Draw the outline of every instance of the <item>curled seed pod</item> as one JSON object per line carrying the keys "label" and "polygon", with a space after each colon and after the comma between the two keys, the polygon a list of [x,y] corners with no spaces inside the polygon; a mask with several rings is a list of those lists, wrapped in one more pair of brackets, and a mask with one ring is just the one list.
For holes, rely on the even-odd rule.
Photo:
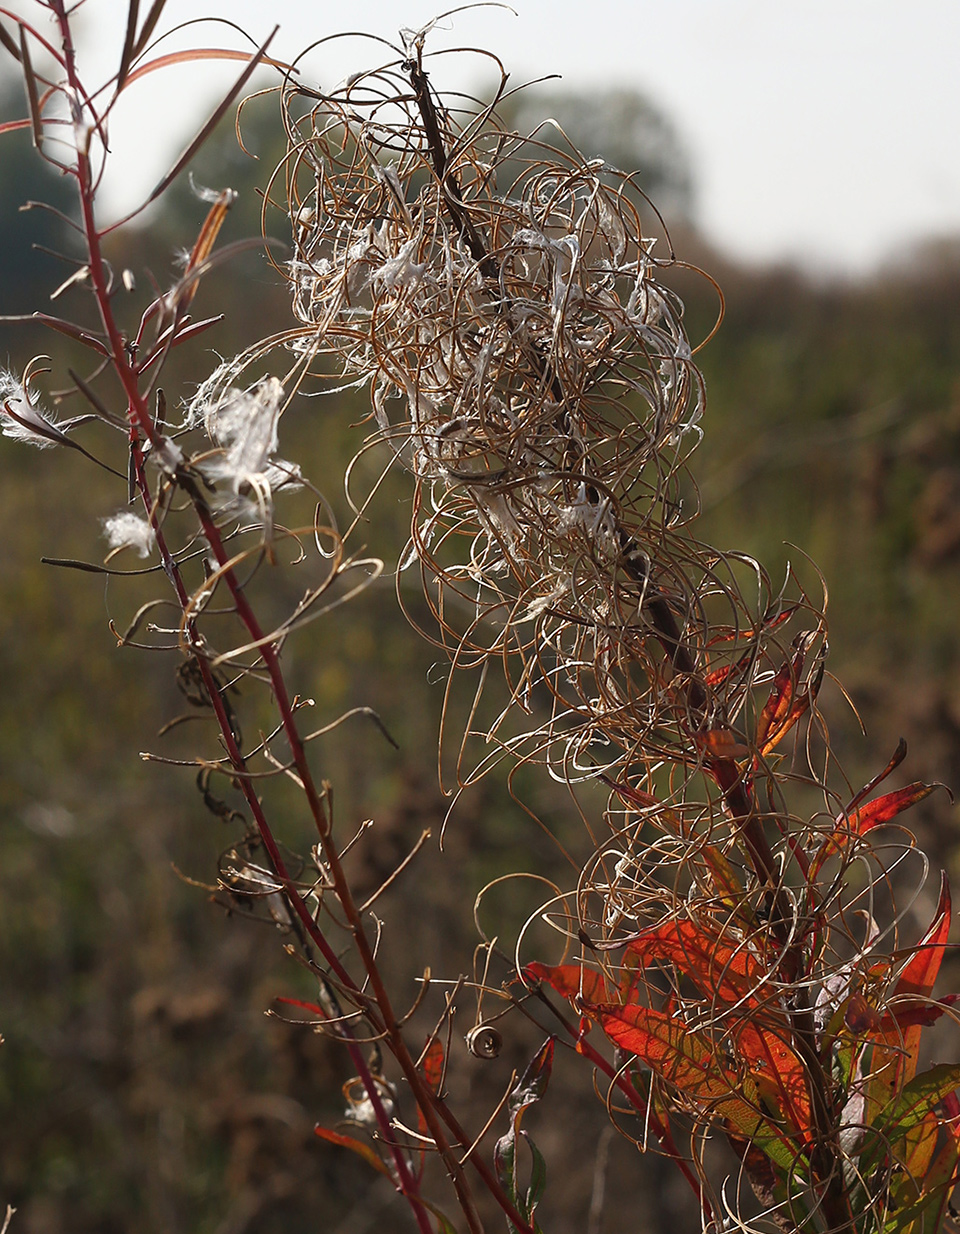
{"label": "curled seed pod", "polygon": [[493,1025],[480,1022],[466,1036],[465,1040],[469,1051],[476,1057],[484,1059],[492,1059],[498,1057],[501,1051],[503,1043],[502,1035]]}

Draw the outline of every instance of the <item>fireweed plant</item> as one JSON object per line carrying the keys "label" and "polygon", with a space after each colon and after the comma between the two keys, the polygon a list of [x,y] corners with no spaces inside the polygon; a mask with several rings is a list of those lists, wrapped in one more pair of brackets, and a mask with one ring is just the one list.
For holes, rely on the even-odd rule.
{"label": "fireweed plant", "polygon": [[[93,317],[32,316],[86,350],[87,364],[69,369],[72,418],[52,414],[38,388],[44,357],[0,378],[2,434],[24,444],[82,450],[117,497],[105,564],[54,562],[104,574],[155,577],[163,592],[141,606],[118,642],[168,648],[187,696],[217,723],[221,752],[192,758],[208,805],[242,831],[219,872],[224,889],[263,901],[316,982],[316,1001],[298,1004],[314,1029],[339,1040],[352,1062],[344,1126],[317,1134],[360,1154],[396,1186],[420,1231],[482,1230],[477,1189],[500,1205],[508,1229],[533,1234],[547,1167],[521,1120],[546,1091],[556,1044],[582,1056],[621,1134],[673,1160],[698,1197],[704,1229],[930,1234],[943,1227],[960,1166],[960,1065],[919,1066],[923,1029],[951,1011],[955,996],[933,997],[952,916],[945,878],[932,921],[916,935],[898,888],[925,881],[928,867],[898,816],[936,786],[880,787],[906,756],[902,745],[869,784],[855,790],[836,767],[818,702],[827,652],[824,604],[790,571],[778,587],[755,561],[696,542],[687,462],[699,436],[705,391],[667,274],[678,265],[634,179],[573,149],[554,125],[521,135],[500,124],[505,72],[491,104],[439,97],[424,67],[425,30],[375,45],[380,65],[323,94],[268,57],[270,39],[254,52],[153,50],[162,0],[143,17],[132,0],[117,75],[91,93],[78,73],[70,11],[62,0],[38,0],[42,24],[0,9],[0,41],[23,70],[29,116],[2,129],[29,128],[38,154],[75,183],[82,254],[68,283],[92,303]],[[524,927],[512,950],[489,938],[473,979],[422,983],[413,1004],[436,1002],[430,1031],[416,1039],[379,966],[375,895],[358,905],[341,860],[357,836],[341,824],[308,750],[335,720],[317,725],[284,673],[284,646],[298,628],[360,592],[383,568],[353,546],[374,492],[356,496],[346,529],[279,446],[279,421],[305,383],[367,386],[372,433],[362,447],[410,476],[413,518],[397,580],[419,575],[431,620],[424,632],[450,660],[448,695],[470,668],[481,682],[461,732],[445,706],[441,745],[452,742],[453,795],[496,766],[538,768],[568,786],[591,851],[528,923],[553,927],[556,954],[530,954],[534,933]],[[212,326],[189,315],[199,282],[234,246],[215,247],[233,192],[208,191],[209,213],[177,279],[129,322],[96,207],[114,103],[135,80],[171,62],[203,56],[245,61],[236,85],[145,204],[183,170],[259,64],[275,66],[289,143],[264,202],[284,202],[293,254],[268,249],[292,291],[293,322],[172,397],[157,385],[167,357]],[[454,1111],[444,1092],[446,1070],[464,1037],[454,1000],[474,983],[498,1009],[465,1035],[475,1056],[495,1054],[516,1013],[543,1025],[546,1041],[492,1112]],[[277,841],[268,814],[277,777],[294,784],[317,841],[296,861]],[[261,616],[264,574],[300,569],[309,584],[283,618]],[[237,710],[250,697],[273,709],[273,728],[245,738]],[[280,507],[307,498],[317,513],[300,528],[280,521]],[[426,1158],[438,1158],[451,1193],[434,1195]],[[244,815],[219,801],[217,780],[243,796]],[[141,570],[111,564],[128,549],[145,559]],[[415,859],[389,877],[417,878]]]}

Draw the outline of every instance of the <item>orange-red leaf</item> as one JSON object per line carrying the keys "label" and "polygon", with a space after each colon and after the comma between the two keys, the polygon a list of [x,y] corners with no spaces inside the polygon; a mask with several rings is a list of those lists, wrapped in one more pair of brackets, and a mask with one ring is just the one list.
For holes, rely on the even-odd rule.
{"label": "orange-red leaf", "polygon": [[647,1007],[603,1004],[587,1008],[599,1022],[607,1035],[618,1047],[639,1057],[663,1079],[689,1096],[698,1100],[714,1100],[728,1096],[737,1090],[737,1079],[721,1062],[712,1048],[678,1018]]}
{"label": "orange-red leaf", "polygon": [[439,1090],[443,1075],[444,1059],[444,1051],[442,1043],[435,1037],[430,1040],[421,1063],[421,1070],[431,1091],[436,1094]]}
{"label": "orange-red leaf", "polygon": [[808,1144],[812,1134],[812,1114],[805,1068],[798,1054],[780,1035],[748,1021],[736,1034],[736,1047],[739,1054],[749,1065],[760,1094],[770,1106],[784,1116],[792,1133]]}
{"label": "orange-red leaf", "polygon": [[903,788],[892,791],[846,814],[839,814],[835,821],[835,830],[821,848],[817,858],[815,869],[828,857],[841,850],[851,839],[864,835],[875,827],[888,822],[910,807],[926,797],[941,785],[934,783],[915,782]]}
{"label": "orange-red leaf", "polygon": [[796,1163],[797,1149],[761,1111],[757,1087],[750,1076],[741,1077],[724,1063],[711,1042],[705,1039],[675,1015],[635,1005],[626,1007],[606,1004],[587,1007],[588,1013],[599,1021],[608,1037],[620,1048],[639,1057],[665,1082],[693,1101],[704,1104],[707,1117],[723,1124],[731,1134],[752,1143],[783,1169],[793,1169]]}
{"label": "orange-red leaf", "polygon": [[894,1030],[898,1025],[901,1030],[914,1026],[926,1027],[936,1022],[946,1010],[960,1000],[960,995],[953,994],[945,996],[938,1000],[911,998],[898,999],[882,1017],[878,1026],[885,1030]]}
{"label": "orange-red leaf", "polygon": [[725,1007],[753,1000],[765,974],[764,966],[745,946],[726,941],[717,933],[709,931],[690,921],[667,921],[629,942],[627,952],[646,966],[665,960],[697,984],[704,996],[708,998],[717,1014],[722,1014]]}
{"label": "orange-red leaf", "polygon": [[603,1002],[607,997],[607,985],[601,973],[578,964],[569,964],[557,966],[547,966],[536,961],[525,966],[523,970],[524,979],[532,983],[545,982],[570,1002],[579,999],[586,1002]]}
{"label": "orange-red leaf", "polygon": [[796,637],[793,654],[783,665],[774,678],[770,693],[758,719],[755,737],[755,742],[762,756],[773,749],[809,708],[811,695],[809,686],[801,688],[800,678],[807,654],[816,637],[808,632]]}
{"label": "orange-red leaf", "polygon": [[931,925],[913,950],[912,956],[901,974],[894,992],[894,996],[913,995],[927,997],[931,995],[944,956],[951,923],[951,901],[949,885],[946,874],[942,874],[939,902]]}
{"label": "orange-red leaf", "polygon": [[[444,1068],[444,1051],[442,1043],[436,1036],[429,1041],[420,1064],[420,1069],[431,1092],[435,1094],[439,1092],[442,1081]],[[429,1129],[422,1109],[418,1108],[418,1131],[425,1136],[429,1135]]]}
{"label": "orange-red leaf", "polygon": [[314,1130],[317,1136],[333,1144],[347,1148],[360,1156],[378,1172],[390,1178],[390,1172],[372,1147],[368,1144],[351,1136],[346,1135],[318,1126]]}
{"label": "orange-red leaf", "polygon": [[[912,1080],[916,1073],[923,1022],[902,1025],[899,1021],[878,1031],[871,1059],[872,1078],[867,1092],[868,1114],[870,1118],[901,1090],[902,1086]],[[951,923],[951,897],[946,875],[942,873],[940,897],[931,925],[913,949],[893,992],[892,999],[929,1000],[943,960]],[[891,1012],[896,1020],[897,1005],[895,1001]]]}
{"label": "orange-red leaf", "polygon": [[728,760],[737,760],[746,758],[750,752],[749,748],[735,731],[726,728],[705,731],[695,735],[695,742],[700,749],[712,758]]}
{"label": "orange-red leaf", "polygon": [[[744,642],[753,642],[757,636],[757,630],[750,628],[745,629],[729,626],[731,627],[718,627],[709,640],[706,646],[711,647],[720,643],[737,641]],[[759,629],[762,634],[767,634],[791,618],[800,606],[792,603],[770,619],[765,616],[760,623]]]}

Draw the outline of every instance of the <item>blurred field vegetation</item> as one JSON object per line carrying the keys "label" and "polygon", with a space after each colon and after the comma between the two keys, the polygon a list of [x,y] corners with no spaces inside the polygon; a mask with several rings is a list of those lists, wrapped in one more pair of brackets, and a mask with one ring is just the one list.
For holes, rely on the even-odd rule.
{"label": "blurred field vegetation", "polygon": [[[137,589],[40,564],[40,556],[102,561],[99,521],[120,506],[119,484],[101,484],[79,456],[54,457],[0,441],[0,1032],[0,1201],[19,1205],[13,1234],[265,1234],[402,1228],[387,1185],[311,1134],[315,1121],[336,1122],[345,1061],[323,1038],[263,1015],[276,995],[313,996],[308,976],[284,960],[271,922],[250,920],[177,875],[209,884],[236,831],[205,808],[190,772],[142,763],[139,750],[192,754],[202,726],[188,724],[164,739],[157,730],[186,707],[170,659],[116,646],[106,619],[123,628],[137,604]],[[922,247],[866,283],[816,283],[789,269],[739,269],[712,252],[682,218],[671,232],[679,255],[711,272],[727,298],[723,328],[698,356],[709,389],[704,441],[692,462],[703,510],[698,538],[757,556],[775,577],[789,557],[815,588],[814,560],[829,583],[833,670],[845,684],[870,731],[866,742],[836,689],[827,704],[839,752],[852,777],[886,759],[902,732],[911,746],[908,776],[960,785],[960,243]],[[320,756],[343,818],[375,818],[382,863],[356,870],[357,881],[373,890],[427,825],[437,837],[447,806],[436,785],[436,733],[443,689],[434,653],[400,618],[390,576],[345,609],[307,628],[287,648],[290,677],[326,719],[356,705],[374,706],[402,748],[397,753],[364,720],[349,721],[324,740]],[[447,829],[445,855],[431,851],[384,905],[385,943],[397,972],[464,971],[476,940],[466,906],[485,882],[505,869],[548,868],[555,854],[496,776],[462,797]],[[38,309],[68,271],[27,246],[69,244],[54,218],[16,209],[28,197],[68,208],[62,183],[43,175],[23,133],[5,139],[0,158],[0,313]],[[260,253],[247,253],[206,280],[194,308],[197,319],[226,308],[227,319],[186,356],[176,355],[162,383],[174,401],[187,395],[216,359],[287,322],[286,294]],[[301,401],[281,426],[281,453],[297,461],[343,515],[342,471],[363,440],[364,391]],[[260,231],[258,184],[280,156],[282,137],[269,106],[257,105],[246,138],[259,163],[239,152],[229,127],[195,162],[197,181],[241,190],[226,240]],[[613,1139],[602,1230],[664,1231],[686,1212],[666,1172]],[[178,185],[148,226],[110,254],[116,266],[168,280],[173,250],[191,244],[206,208]],[[594,1167],[560,1125],[537,1133],[552,1170],[544,1225],[558,1234],[587,1230]],[[369,550],[395,561],[408,524],[404,483],[395,477],[380,490],[369,530]],[[0,325],[0,358],[16,371],[35,352],[55,354],[54,386],[71,361],[70,348],[28,324]],[[939,793],[919,813],[921,841],[956,877],[956,824]],[[678,271],[692,338],[709,333],[718,301],[708,281]],[[563,1109],[594,1145],[606,1117],[587,1089],[570,1091]],[[521,776],[519,787],[543,811],[570,812],[566,794]],[[493,1091],[524,1058],[509,1042],[488,1080]],[[281,831],[293,850],[311,843],[303,820],[291,815]],[[367,457],[357,482],[370,484],[385,460]],[[675,187],[690,189],[679,153],[670,167]],[[283,239],[282,214],[267,210],[267,230]],[[123,464],[119,441],[103,441],[104,453]],[[21,111],[17,94],[6,96],[5,114]],[[294,586],[276,570],[268,586]]]}

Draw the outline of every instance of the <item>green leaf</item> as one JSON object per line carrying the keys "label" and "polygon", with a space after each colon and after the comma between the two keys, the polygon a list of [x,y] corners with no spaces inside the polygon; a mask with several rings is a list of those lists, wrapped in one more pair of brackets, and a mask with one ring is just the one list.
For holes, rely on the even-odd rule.
{"label": "green leaf", "polygon": [[546,1040],[532,1060],[510,1095],[508,1109],[518,1119],[526,1109],[540,1099],[546,1090],[551,1075],[555,1043],[555,1039],[552,1035]]}
{"label": "green leaf", "polygon": [[[534,1213],[543,1193],[546,1180],[546,1162],[528,1134],[519,1127],[526,1109],[540,1099],[545,1091],[550,1077],[554,1053],[554,1037],[546,1040],[532,1060],[510,1094],[511,1125],[507,1133],[498,1140],[494,1152],[494,1162],[499,1182],[508,1198],[528,1223],[533,1224]],[[525,1194],[521,1197],[517,1150],[520,1137],[528,1144],[532,1157],[531,1178]],[[513,1226],[508,1220],[508,1228],[512,1230]]]}
{"label": "green leaf", "polygon": [[543,1195],[545,1188],[547,1171],[544,1157],[527,1133],[522,1132],[531,1152],[532,1158],[531,1176],[526,1195],[526,1216],[528,1221],[532,1222],[538,1205]]}
{"label": "green leaf", "polygon": [[511,1203],[518,1207],[518,1193],[516,1150],[516,1128],[512,1122],[509,1131],[497,1141],[494,1151],[494,1163],[498,1179],[507,1197]]}
{"label": "green leaf", "polygon": [[869,1177],[888,1153],[893,1153],[903,1164],[908,1146],[908,1136],[940,1102],[960,1088],[960,1064],[941,1064],[918,1076],[905,1085],[900,1093],[883,1108],[873,1121],[872,1128],[877,1134],[869,1137],[867,1148],[861,1156],[859,1165],[860,1173],[865,1177]]}

